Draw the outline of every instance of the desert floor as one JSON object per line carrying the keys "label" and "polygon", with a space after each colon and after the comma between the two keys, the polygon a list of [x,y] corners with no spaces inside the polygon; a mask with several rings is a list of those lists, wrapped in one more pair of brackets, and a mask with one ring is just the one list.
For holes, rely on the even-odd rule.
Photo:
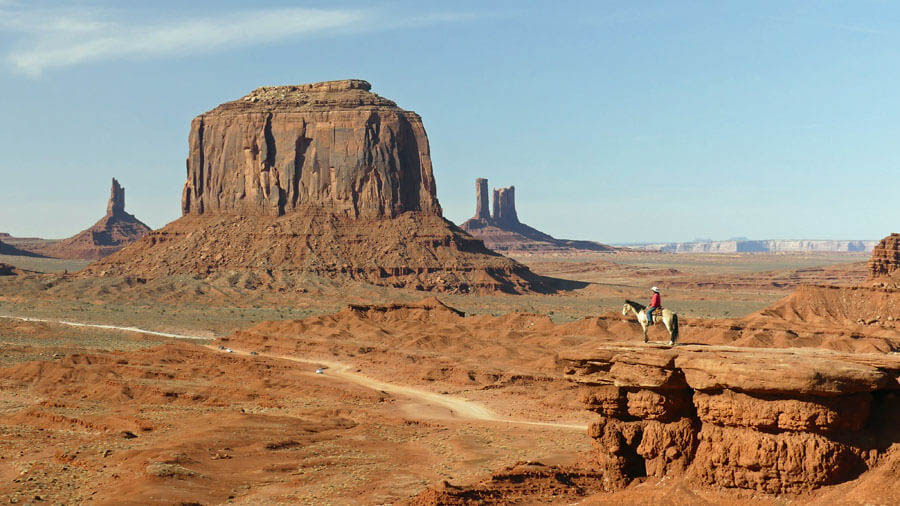
{"label": "desert floor", "polygon": [[[431,487],[473,483],[514,465],[573,465],[591,448],[585,429],[590,417],[577,399],[577,389],[560,376],[555,363],[556,352],[590,348],[597,339],[640,342],[639,328],[620,313],[625,298],[646,302],[652,284],[663,288],[664,305],[686,317],[685,338],[772,305],[802,284],[854,285],[866,280],[865,254],[701,255],[620,253],[575,256],[516,258],[541,274],[591,283],[581,290],[553,295],[441,295],[311,278],[300,292],[267,294],[237,279],[210,282],[189,277],[139,284],[124,280],[84,280],[67,274],[0,277],[0,408],[0,502],[20,503],[203,504],[229,502],[240,504],[381,504],[405,501]],[[697,490],[645,480],[613,495],[598,489],[587,502],[710,502],[788,503],[830,498],[828,487],[813,497],[771,497],[731,491]],[[0,261],[37,272],[75,271],[84,263],[5,256]],[[577,500],[565,495],[555,499],[537,490],[531,501],[571,503]],[[461,324],[450,307],[472,316]],[[665,341],[662,329],[655,328],[650,338]],[[529,501],[518,492],[508,492],[507,499]],[[389,311],[372,305],[399,304]]]}

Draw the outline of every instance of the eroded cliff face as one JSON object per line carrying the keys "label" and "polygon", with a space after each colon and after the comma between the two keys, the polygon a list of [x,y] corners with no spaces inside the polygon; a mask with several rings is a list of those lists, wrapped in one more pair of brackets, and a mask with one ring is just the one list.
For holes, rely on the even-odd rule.
{"label": "eroded cliff face", "polygon": [[894,276],[900,273],[900,234],[893,233],[880,241],[873,250],[871,259],[869,263],[870,273],[873,278],[889,276]]}
{"label": "eroded cliff face", "polygon": [[194,119],[191,126],[186,180],[182,198],[183,214],[284,215],[315,204],[352,217],[395,217],[406,210],[440,215],[427,137],[420,117],[413,112],[401,109],[393,102],[370,92],[370,83],[359,80],[345,80],[292,86],[261,87],[238,100],[226,103]]}
{"label": "eroded cliff face", "polygon": [[672,349],[605,344],[590,356],[564,357],[559,361],[570,378],[584,385],[582,399],[588,409],[601,415],[589,428],[595,450],[593,458],[610,482],[622,486],[638,476],[683,476],[699,484],[755,490],[769,493],[802,492],[852,479],[864,471],[877,467],[891,450],[900,448],[900,429],[895,422],[900,414],[900,358],[887,355],[856,355],[827,352],[782,350],[708,351],[696,346]]}
{"label": "eroded cliff face", "polygon": [[391,286],[459,293],[553,291],[553,281],[533,274],[525,266],[485,248],[441,216],[425,130],[420,117],[369,91],[370,84],[359,79],[290,86],[264,87],[195,118],[190,132],[187,180],[182,193],[182,217],[114,255],[83,270],[84,275],[149,278],[185,275],[220,280],[247,275],[266,281],[247,287],[260,290],[268,286],[298,286],[303,278],[313,275]]}

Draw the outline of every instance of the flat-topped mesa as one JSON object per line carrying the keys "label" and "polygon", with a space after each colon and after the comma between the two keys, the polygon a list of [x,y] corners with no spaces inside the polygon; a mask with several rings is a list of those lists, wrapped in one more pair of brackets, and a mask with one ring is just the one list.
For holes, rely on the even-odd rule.
{"label": "flat-topped mesa", "polygon": [[114,177],[112,183],[109,202],[107,208],[106,216],[120,215],[125,213],[125,190]]}
{"label": "flat-topped mesa", "polygon": [[897,275],[900,271],[900,234],[894,233],[882,239],[874,248],[869,263],[870,274],[872,278],[877,278]]}
{"label": "flat-topped mesa", "polygon": [[182,197],[183,214],[281,215],[313,207],[352,217],[395,217],[404,212],[412,211],[441,216],[441,209],[437,197],[427,136],[420,117],[416,113],[399,108],[394,102],[370,92],[371,84],[360,80],[345,80],[290,86],[260,87],[240,99],[224,104],[193,119],[189,141],[190,149],[187,161],[187,178]]}

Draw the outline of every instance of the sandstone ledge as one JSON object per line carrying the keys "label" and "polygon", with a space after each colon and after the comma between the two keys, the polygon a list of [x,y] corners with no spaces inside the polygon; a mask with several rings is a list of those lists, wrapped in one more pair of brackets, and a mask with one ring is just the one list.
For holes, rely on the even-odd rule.
{"label": "sandstone ledge", "polygon": [[583,385],[581,399],[586,408],[601,415],[588,430],[595,449],[590,462],[604,469],[609,480],[621,486],[642,475],[659,477],[683,475],[696,484],[755,490],[768,493],[797,493],[853,479],[865,470],[878,467],[893,449],[900,448],[900,428],[895,421],[900,417],[900,356],[893,354],[854,354],[802,349],[746,349],[716,346],[690,346],[667,348],[651,345],[609,345],[601,345],[587,355],[564,355],[557,360],[566,377]]}

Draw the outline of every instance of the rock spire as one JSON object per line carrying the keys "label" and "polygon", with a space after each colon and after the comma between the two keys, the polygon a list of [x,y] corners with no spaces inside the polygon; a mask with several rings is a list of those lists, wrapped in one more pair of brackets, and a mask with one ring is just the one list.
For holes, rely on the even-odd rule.
{"label": "rock spire", "polygon": [[490,218],[488,187],[488,180],[484,178],[478,178],[475,180],[476,196],[476,211],[473,219],[489,220]]}
{"label": "rock spire", "polygon": [[492,218],[496,223],[509,226],[514,226],[520,224],[515,207],[515,186],[510,187],[495,189],[494,193],[493,214]]}
{"label": "rock spire", "polygon": [[460,227],[473,236],[483,241],[487,247],[495,251],[508,252],[513,251],[520,252],[545,253],[577,250],[600,251],[613,251],[615,248],[591,241],[557,239],[520,222],[517,214],[515,198],[515,187],[495,188],[492,193],[492,212],[488,214],[488,179],[478,177],[475,182],[476,194],[476,207],[475,216],[463,223]]}
{"label": "rock spire", "polygon": [[112,179],[110,197],[107,208],[106,216],[120,215],[125,213],[125,190],[114,177]]}

